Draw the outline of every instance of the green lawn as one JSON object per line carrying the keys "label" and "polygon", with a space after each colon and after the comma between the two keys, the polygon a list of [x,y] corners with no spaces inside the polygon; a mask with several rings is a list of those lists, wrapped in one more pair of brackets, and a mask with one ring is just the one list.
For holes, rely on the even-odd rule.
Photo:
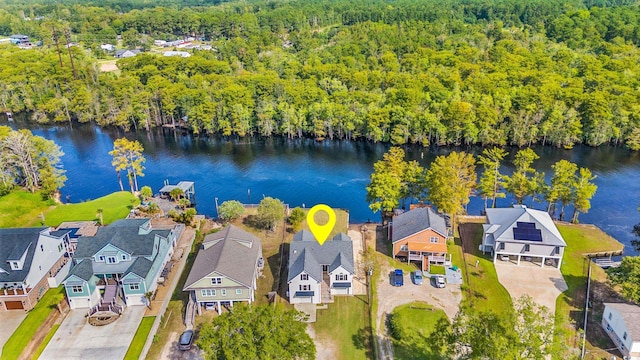
{"label": "green lawn", "polygon": [[155,320],[155,316],[150,316],[148,317],[143,317],[143,318],[130,345],[128,350],[125,356],[125,359],[136,360],[138,359],[142,351],[152,326]]}
{"label": "green lawn", "polygon": [[53,311],[57,311],[56,306],[64,297],[64,286],[48,290],[32,310],[28,314],[24,320],[4,345],[1,360],[17,359],[20,355],[43,322],[49,315]]}
{"label": "green lawn", "polygon": [[415,301],[411,303],[400,306],[394,309],[391,315],[392,333],[394,337],[393,341],[395,358],[400,360],[439,359],[431,351],[431,347],[429,343],[428,338],[433,331],[437,322],[441,319],[448,319],[443,310],[439,309],[435,309],[428,303]]}
{"label": "green lawn", "polygon": [[444,266],[436,265],[432,265],[431,264],[429,273],[432,274],[438,274],[445,275],[446,273],[445,268]]}
{"label": "green lawn", "polygon": [[46,213],[56,203],[52,200],[43,201],[40,193],[32,193],[22,190],[16,190],[7,195],[0,197],[0,228],[15,227],[24,227],[29,226],[39,219],[41,213]]}
{"label": "green lawn", "polygon": [[317,310],[317,321],[313,325],[315,329],[317,336],[321,338],[328,338],[337,345],[336,354],[339,359],[351,360],[352,359],[370,359],[372,356],[371,331],[369,323],[369,319],[366,296],[355,296],[351,297],[341,296],[335,296],[335,303],[329,304],[328,309]]}
{"label": "green lawn", "polygon": [[[623,245],[599,229],[593,226],[579,225],[557,224],[559,230],[567,244],[565,249],[561,271],[569,289],[562,293],[556,301],[556,313],[555,320],[556,328],[561,330],[562,335],[555,338],[560,342],[574,348],[580,345],[579,336],[575,328],[575,322],[581,325],[584,307],[588,267],[586,259],[583,254],[588,253],[614,251],[623,249]],[[592,266],[592,281],[606,282],[606,272],[597,266]]]}
{"label": "green lawn", "polygon": [[[327,240],[330,240],[334,236],[341,232],[346,233],[348,229],[348,225],[349,213],[342,209],[338,209],[334,208],[336,219],[334,227],[329,236]],[[315,215],[315,219],[318,224],[322,225],[326,223],[329,217],[323,212],[317,212]],[[310,230],[307,223],[306,218],[304,219],[301,225],[301,229]],[[309,208],[305,208],[304,211],[308,214]]]}
{"label": "green lawn", "polygon": [[[466,286],[467,291],[463,291],[463,296],[464,300],[473,310],[480,311],[493,311],[501,314],[512,311],[513,305],[511,297],[507,291],[500,283],[498,279],[494,264],[489,256],[482,254],[477,248],[481,244],[483,229],[481,224],[467,224],[465,225],[473,227],[473,237],[474,241],[472,254],[464,253],[464,258],[465,264],[462,264],[462,271],[468,272],[468,274],[463,273],[463,281],[466,281],[468,275],[469,282]],[[454,264],[457,260],[457,256],[454,256]],[[479,264],[476,268],[476,260]]]}
{"label": "green lawn", "polygon": [[[51,226],[56,226],[65,221],[81,221],[86,220],[95,221],[99,221],[98,208],[103,210],[103,218],[104,224],[108,224],[120,219],[125,218],[129,213],[133,206],[137,205],[140,201],[129,192],[122,192],[116,192],[94,200],[72,204],[60,204],[45,214],[45,224]],[[37,220],[35,224],[41,224]]]}
{"label": "green lawn", "polygon": [[43,340],[43,342],[41,343],[33,356],[34,359],[37,359],[42,353],[60,326],[60,324],[55,324]]}

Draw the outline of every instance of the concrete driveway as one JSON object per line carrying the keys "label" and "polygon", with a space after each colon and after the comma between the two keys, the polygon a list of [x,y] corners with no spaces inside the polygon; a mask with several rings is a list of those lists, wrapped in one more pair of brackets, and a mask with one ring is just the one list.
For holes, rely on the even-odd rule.
{"label": "concrete driveway", "polygon": [[552,267],[546,267],[542,268],[534,264],[522,261],[520,266],[507,262],[496,261],[495,266],[499,281],[506,289],[512,297],[514,301],[526,294],[532,297],[537,304],[547,307],[552,315],[555,314],[555,306],[557,297],[563,292],[568,289],[567,285],[559,269]]}
{"label": "concrete driveway", "polygon": [[20,310],[13,310],[9,311],[4,311],[0,313],[0,322],[3,326],[0,326],[0,354],[2,353],[2,349],[9,338],[17,328],[27,315],[27,312]]}
{"label": "concrete driveway", "polygon": [[81,310],[71,310],[42,354],[39,359],[49,359],[53,360],[62,359],[99,359],[103,360],[118,359],[123,359],[145,313],[146,307],[142,306],[129,306],[118,320],[111,324],[104,326],[95,326],[89,325],[85,316],[87,311]]}

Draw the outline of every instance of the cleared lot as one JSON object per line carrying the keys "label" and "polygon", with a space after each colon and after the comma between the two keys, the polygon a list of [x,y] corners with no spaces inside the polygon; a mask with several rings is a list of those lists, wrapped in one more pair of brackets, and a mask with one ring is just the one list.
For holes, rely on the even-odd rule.
{"label": "cleared lot", "polygon": [[42,354],[39,359],[49,359],[53,360],[62,359],[123,359],[126,353],[146,310],[145,306],[128,306],[123,315],[114,323],[104,326],[95,326],[89,325],[85,317],[86,311],[72,310],[62,323],[60,327]]}
{"label": "cleared lot", "polygon": [[551,267],[540,268],[539,266],[523,261],[520,266],[507,262],[496,261],[495,266],[499,281],[506,289],[514,301],[525,294],[531,296],[535,302],[548,308],[551,314],[555,314],[556,298],[564,291],[569,289],[559,269]]}

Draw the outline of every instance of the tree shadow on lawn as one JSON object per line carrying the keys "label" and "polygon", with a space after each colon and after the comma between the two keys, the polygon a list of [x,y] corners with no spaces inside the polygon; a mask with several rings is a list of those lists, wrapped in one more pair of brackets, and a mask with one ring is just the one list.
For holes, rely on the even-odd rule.
{"label": "tree shadow on lawn", "polygon": [[360,350],[365,350],[366,358],[368,359],[372,359],[374,354],[373,353],[373,345],[371,341],[371,327],[367,326],[363,328],[360,328],[356,334],[352,335],[352,340],[355,347]]}
{"label": "tree shadow on lawn", "polygon": [[[279,246],[280,251],[268,257],[267,260],[272,275],[273,281],[271,291],[276,291],[282,298],[287,299],[286,292],[288,290],[287,281],[287,274],[288,272],[285,265],[283,264],[287,264],[288,260],[290,244],[288,243],[284,243]],[[282,258],[282,264],[281,261],[281,256]],[[280,270],[280,265],[282,267]]]}

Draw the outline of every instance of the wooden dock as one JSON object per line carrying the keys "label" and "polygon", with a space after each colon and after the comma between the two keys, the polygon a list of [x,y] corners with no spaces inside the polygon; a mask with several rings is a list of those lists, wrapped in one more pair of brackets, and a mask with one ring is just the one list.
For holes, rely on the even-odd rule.
{"label": "wooden dock", "polygon": [[621,261],[615,261],[610,258],[601,258],[599,259],[594,259],[594,263],[604,269],[611,268],[616,268],[620,266],[621,265]]}

